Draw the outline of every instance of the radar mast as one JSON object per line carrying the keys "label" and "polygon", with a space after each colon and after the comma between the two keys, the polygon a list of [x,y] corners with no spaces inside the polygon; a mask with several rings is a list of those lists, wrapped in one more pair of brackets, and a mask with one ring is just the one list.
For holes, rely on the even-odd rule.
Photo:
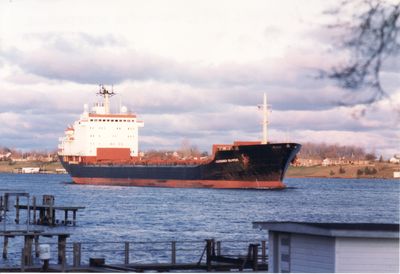
{"label": "radar mast", "polygon": [[104,86],[105,85],[99,85],[99,92],[96,94],[104,97],[104,106],[105,114],[109,114],[110,113],[110,109],[109,98],[117,94],[113,92],[113,86],[111,92],[107,90]]}

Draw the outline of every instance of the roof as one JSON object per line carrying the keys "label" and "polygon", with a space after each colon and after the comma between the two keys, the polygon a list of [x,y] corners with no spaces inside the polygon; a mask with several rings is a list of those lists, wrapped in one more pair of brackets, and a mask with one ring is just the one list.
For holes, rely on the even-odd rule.
{"label": "roof", "polygon": [[278,231],[283,232],[314,235],[336,237],[360,237],[383,238],[399,238],[399,224],[385,223],[322,223],[300,222],[253,222],[253,228],[265,229],[271,231]]}
{"label": "roof", "polygon": [[89,113],[89,117],[91,117],[98,118],[96,117],[103,118],[136,118],[136,115],[134,114],[103,114]]}

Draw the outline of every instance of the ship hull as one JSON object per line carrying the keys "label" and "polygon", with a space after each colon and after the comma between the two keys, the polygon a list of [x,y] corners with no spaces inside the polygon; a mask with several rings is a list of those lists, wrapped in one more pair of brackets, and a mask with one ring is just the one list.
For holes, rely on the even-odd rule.
{"label": "ship hull", "polygon": [[74,178],[73,176],[73,181],[78,184],[103,185],[107,186],[111,185],[122,186],[153,187],[178,188],[207,188],[230,189],[277,189],[286,188],[282,181],[233,181],[211,180],[167,180],[145,179],[119,179],[117,180],[113,178]]}
{"label": "ship hull", "polygon": [[262,144],[237,146],[229,150],[216,152],[213,160],[207,164],[193,165],[136,165],[132,164],[128,165],[70,163],[64,160],[64,157],[60,156],[60,159],[64,167],[71,176],[74,182],[78,184],[130,186],[149,187],[194,188],[205,188],[274,189],[280,189],[286,187],[282,182],[286,171],[290,163],[295,157],[297,153],[300,149],[301,145],[293,143],[281,143],[279,144]]}

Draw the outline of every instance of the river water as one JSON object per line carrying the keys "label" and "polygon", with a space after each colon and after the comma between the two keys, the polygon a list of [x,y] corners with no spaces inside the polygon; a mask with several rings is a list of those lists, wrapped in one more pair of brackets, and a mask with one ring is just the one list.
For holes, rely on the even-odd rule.
{"label": "river water", "polygon": [[[202,241],[207,238],[229,241],[263,240],[267,238],[266,232],[252,228],[252,221],[287,221],[399,223],[399,203],[400,185],[398,180],[360,179],[325,179],[317,178],[295,179],[285,179],[288,188],[284,190],[239,190],[191,189],[90,186],[72,184],[69,175],[23,174],[0,174],[0,194],[6,192],[25,191],[39,198],[44,194],[55,195],[55,205],[68,205],[85,206],[86,208],[77,212],[77,227],[62,227],[50,228],[41,226],[42,229],[72,233],[69,241],[92,241],[96,242],[113,241],[131,241],[135,242],[156,241]],[[7,220],[7,227],[13,226],[12,221]],[[3,260],[0,264],[8,262]]]}

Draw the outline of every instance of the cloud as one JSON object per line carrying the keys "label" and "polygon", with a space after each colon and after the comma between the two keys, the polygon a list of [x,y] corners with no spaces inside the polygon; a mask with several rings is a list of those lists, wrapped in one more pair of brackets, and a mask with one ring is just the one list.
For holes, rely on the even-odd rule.
{"label": "cloud", "polygon": [[[317,66],[318,60],[311,61],[304,52],[292,53],[284,59],[264,59],[256,62],[240,64],[235,62],[216,64],[218,65],[178,62],[162,57],[125,48],[120,48],[116,38],[107,36],[103,37],[93,37],[79,33],[63,36],[63,34],[43,34],[36,36],[31,35],[30,39],[36,40],[45,37],[50,37],[50,42],[33,49],[8,49],[2,51],[2,58],[25,72],[25,81],[34,81],[36,77],[53,81],[71,81],[84,84],[92,84],[106,83],[120,85],[126,82],[157,82],[164,85],[179,85],[191,88],[195,87],[211,94],[204,94],[219,100],[248,105],[256,105],[256,96],[245,96],[251,93],[257,94],[268,92],[277,109],[289,108],[302,109],[312,106],[317,109],[331,107],[338,96],[340,97],[343,91],[315,80],[312,75],[312,67]],[[21,72],[19,77],[14,75],[8,78],[9,81],[21,81]]]}
{"label": "cloud", "polygon": [[111,104],[115,111],[121,102],[145,121],[145,126],[140,132],[141,149],[178,148],[184,138],[204,150],[209,150],[212,143],[230,143],[235,140],[259,140],[261,136],[261,115],[256,106],[262,102],[262,96],[265,91],[272,108],[269,131],[271,139],[275,141],[289,140],[299,142],[309,141],[348,144],[358,144],[370,148],[372,143],[380,150],[390,153],[398,150],[399,96],[399,80],[396,60],[389,60],[382,72],[382,81],[390,96],[365,110],[362,106],[343,107],[337,105],[341,100],[349,98],[346,91],[325,80],[316,78],[318,69],[327,69],[346,56],[337,53],[327,30],[318,25],[324,21],[320,14],[326,2],[313,1],[308,7],[287,1],[274,3],[264,1],[241,4],[198,3],[193,7],[180,2],[179,9],[171,8],[171,4],[142,5],[129,1],[120,6],[108,6],[107,2],[100,2],[95,12],[90,3],[80,3],[78,11],[69,3],[55,1],[45,2],[40,1],[34,3],[2,4],[3,20],[11,27],[3,28],[0,50],[0,83],[2,87],[0,105],[0,144],[26,148],[55,148],[65,126],[78,119],[84,103],[92,103],[100,98],[95,95],[98,83],[112,84],[119,95],[114,97]]}

